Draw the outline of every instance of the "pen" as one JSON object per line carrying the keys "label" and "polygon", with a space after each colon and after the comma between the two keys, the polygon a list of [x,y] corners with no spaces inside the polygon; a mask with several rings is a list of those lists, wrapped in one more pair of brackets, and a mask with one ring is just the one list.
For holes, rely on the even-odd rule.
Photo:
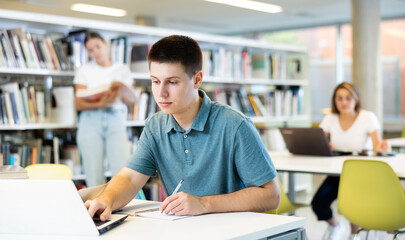
{"label": "pen", "polygon": [[[179,183],[175,189],[172,193],[171,195],[173,195],[177,193],[184,181],[182,178]],[[162,209],[161,213],[163,213],[164,209]]]}

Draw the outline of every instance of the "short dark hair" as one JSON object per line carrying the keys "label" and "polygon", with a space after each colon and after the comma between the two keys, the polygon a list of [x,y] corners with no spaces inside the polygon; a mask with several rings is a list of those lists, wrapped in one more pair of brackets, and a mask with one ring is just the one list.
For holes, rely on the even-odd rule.
{"label": "short dark hair", "polygon": [[332,101],[332,107],[331,112],[337,114],[339,114],[340,113],[336,105],[336,101],[335,100],[337,91],[340,89],[344,89],[348,90],[356,102],[355,109],[356,112],[360,111],[361,107],[360,102],[360,96],[358,92],[358,91],[354,85],[348,82],[344,82],[336,86],[336,87],[333,94]]}
{"label": "short dark hair", "polygon": [[104,38],[98,33],[97,32],[90,31],[86,32],[85,41],[84,39],[85,46],[87,42],[92,39],[97,38],[103,41],[104,42],[105,42]]}
{"label": "short dark hair", "polygon": [[193,39],[187,36],[177,35],[171,35],[161,39],[154,44],[153,45],[147,57],[148,62],[150,67],[151,62],[168,63],[179,63],[183,66],[186,73],[191,77],[198,71],[202,70],[202,52],[200,47],[198,43]]}

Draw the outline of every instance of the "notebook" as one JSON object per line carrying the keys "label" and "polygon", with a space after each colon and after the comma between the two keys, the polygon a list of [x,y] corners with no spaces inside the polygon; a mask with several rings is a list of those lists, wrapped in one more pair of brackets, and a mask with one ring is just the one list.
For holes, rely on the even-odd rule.
{"label": "notebook", "polygon": [[43,180],[21,179],[2,179],[0,182],[0,211],[1,215],[0,220],[0,233],[14,234],[78,236],[97,236],[109,230],[123,222],[127,215],[113,214],[108,221],[100,223],[96,226],[89,214],[72,181],[70,180]]}
{"label": "notebook", "polygon": [[322,128],[280,128],[280,131],[286,144],[287,149],[294,154],[306,155],[325,156],[333,156],[348,155],[352,155],[352,152],[334,151],[330,148],[329,142]]}

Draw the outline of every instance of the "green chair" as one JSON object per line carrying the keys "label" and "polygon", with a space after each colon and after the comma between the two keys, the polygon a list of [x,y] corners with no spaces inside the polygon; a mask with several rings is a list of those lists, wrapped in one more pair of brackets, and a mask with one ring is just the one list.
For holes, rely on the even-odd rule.
{"label": "green chair", "polygon": [[67,179],[71,180],[71,174],[70,169],[66,165],[60,164],[32,164],[34,165],[30,165],[25,168],[27,171],[29,179]]}
{"label": "green chair", "polygon": [[397,236],[405,231],[398,231],[398,229],[405,228],[405,194],[398,178],[390,166],[385,162],[373,160],[345,160],[340,179],[338,194],[338,210],[348,221],[362,228],[356,233],[355,240],[361,230],[371,230],[384,231],[394,234],[393,239],[397,239]]}
{"label": "green chair", "polygon": [[296,210],[303,207],[307,207],[311,206],[307,204],[303,204],[293,203],[289,200],[287,195],[286,194],[280,181],[279,182],[281,193],[281,199],[279,207],[276,209],[270,210],[263,213],[276,214],[281,214],[294,212]]}

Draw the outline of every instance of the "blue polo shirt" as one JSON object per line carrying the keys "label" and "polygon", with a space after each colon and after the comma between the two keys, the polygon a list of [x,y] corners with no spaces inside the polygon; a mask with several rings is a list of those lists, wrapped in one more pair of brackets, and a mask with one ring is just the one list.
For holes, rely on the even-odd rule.
{"label": "blue polo shirt", "polygon": [[190,129],[186,131],[179,126],[173,116],[159,112],[147,119],[136,150],[126,166],[145,175],[152,176],[158,173],[166,194],[170,195],[181,179],[185,180],[179,191],[185,192],[197,196],[203,196],[230,193],[247,187],[264,185],[276,176],[276,171],[255,127],[251,120],[239,112],[226,105],[211,101],[209,97],[202,91],[198,92],[203,99],[201,107]]}

